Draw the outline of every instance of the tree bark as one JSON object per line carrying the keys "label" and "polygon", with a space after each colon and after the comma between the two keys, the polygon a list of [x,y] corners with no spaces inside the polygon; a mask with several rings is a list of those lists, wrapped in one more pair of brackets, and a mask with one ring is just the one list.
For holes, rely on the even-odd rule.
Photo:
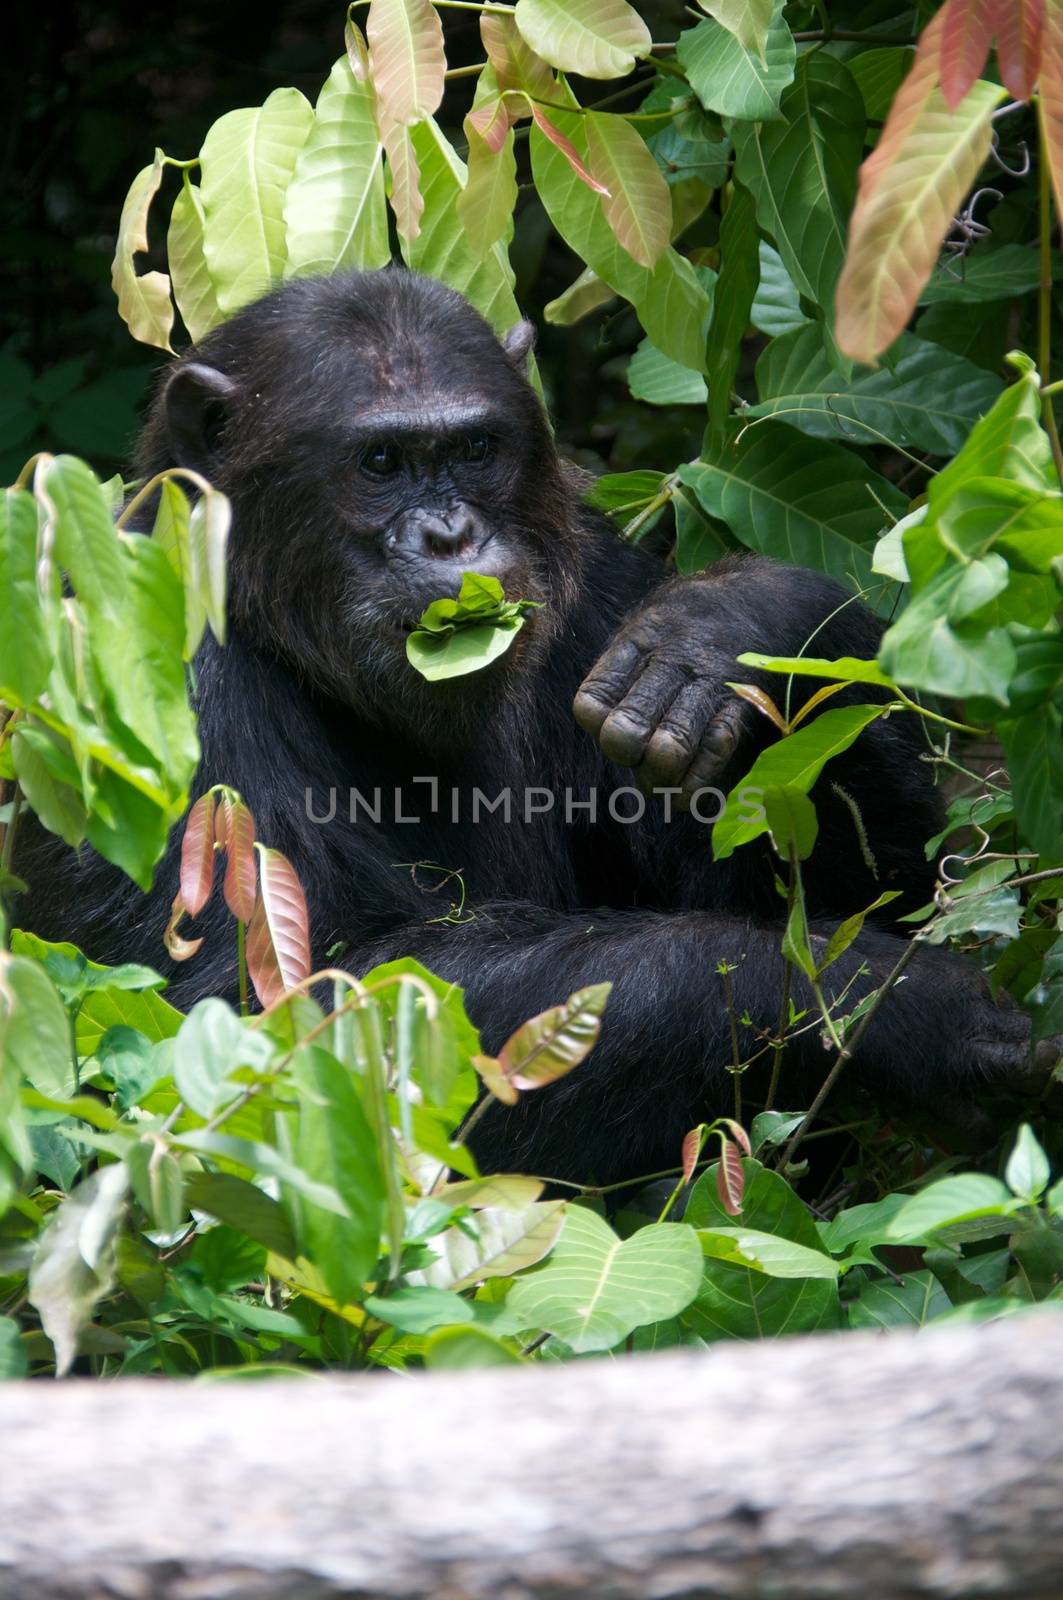
{"label": "tree bark", "polygon": [[966,1600],[986,1596],[1046,1600],[1063,1595],[1063,1319],[1046,1311],[991,1325],[906,1334],[810,1337],[790,1342],[470,1373],[193,1384],[150,1381],[0,1385],[0,1598],[10,1600],[122,1597],[126,1600],[317,1600],[321,1597],[431,1597],[435,1600],[878,1600]]}

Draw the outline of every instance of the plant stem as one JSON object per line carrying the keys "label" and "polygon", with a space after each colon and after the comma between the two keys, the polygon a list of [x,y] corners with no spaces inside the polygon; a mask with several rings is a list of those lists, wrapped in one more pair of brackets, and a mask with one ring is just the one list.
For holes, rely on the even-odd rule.
{"label": "plant stem", "polygon": [[870,1024],[878,1012],[884,1000],[894,988],[919,947],[914,939],[907,945],[849,1040],[843,1044],[829,1072],[803,1121],[795,1131],[778,1162],[779,1170],[784,1170],[791,1162],[809,1127],[821,1109],[846,1064],[856,1052]]}
{"label": "plant stem", "polygon": [[[769,1112],[773,1109],[779,1085],[786,1038],[786,1031],[789,1014],[793,964],[784,958],[784,969],[776,1043],[774,1049],[771,1074],[764,1110]],[[793,867],[793,854],[791,850],[791,869],[788,886],[787,911],[787,926],[792,915],[795,899],[795,875]]]}
{"label": "plant stem", "polygon": [[[1038,99],[1039,152],[1038,156],[1039,198],[1039,228],[1040,262],[1038,327],[1039,339],[1038,366],[1042,385],[1051,385],[1051,321],[1053,284],[1051,243],[1053,223],[1050,177],[1051,173],[1043,98]],[[1051,443],[1057,474],[1063,486],[1063,454],[1051,396],[1042,391],[1042,418]]]}
{"label": "plant stem", "polygon": [[249,1009],[248,970],[246,956],[246,923],[241,919],[237,919],[237,945],[240,1013],[243,1018],[249,1015]]}
{"label": "plant stem", "polygon": [[448,69],[444,75],[447,81],[476,76],[486,67],[487,63],[483,62]]}
{"label": "plant stem", "polygon": [[794,32],[793,37],[796,42],[849,42],[862,43],[871,46],[914,46],[918,40],[908,35],[878,35],[866,32],[837,29]]}

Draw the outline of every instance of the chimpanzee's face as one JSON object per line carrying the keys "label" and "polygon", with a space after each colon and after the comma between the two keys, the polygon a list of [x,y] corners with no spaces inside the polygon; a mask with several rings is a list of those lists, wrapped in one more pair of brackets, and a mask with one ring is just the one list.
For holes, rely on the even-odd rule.
{"label": "chimpanzee's face", "polygon": [[436,696],[484,694],[559,623],[574,577],[568,511],[571,502],[541,407],[523,372],[531,331],[521,327],[502,344],[463,300],[410,274],[389,273],[291,284],[220,330],[172,377],[165,397],[171,451],[181,463],[203,469],[234,501],[231,565],[233,623],[257,642],[276,647],[329,690],[358,703],[419,701],[426,689],[405,660],[405,638],[431,600],[457,594],[465,571],[497,577],[507,597],[545,602],[498,667],[459,681],[459,690],[433,685]]}

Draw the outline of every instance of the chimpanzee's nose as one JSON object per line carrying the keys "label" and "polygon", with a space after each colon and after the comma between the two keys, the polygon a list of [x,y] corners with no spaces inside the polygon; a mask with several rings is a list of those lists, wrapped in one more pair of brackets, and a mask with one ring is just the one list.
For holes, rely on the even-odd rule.
{"label": "chimpanzee's nose", "polygon": [[442,514],[425,514],[419,521],[418,532],[423,553],[430,557],[453,558],[466,555],[479,546],[481,539],[477,520],[468,507],[460,506]]}

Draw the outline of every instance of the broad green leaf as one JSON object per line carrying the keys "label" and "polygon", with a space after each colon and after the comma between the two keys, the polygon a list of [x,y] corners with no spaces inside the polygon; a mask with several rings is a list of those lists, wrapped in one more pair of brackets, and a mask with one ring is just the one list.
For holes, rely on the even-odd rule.
{"label": "broad green leaf", "polygon": [[196,570],[197,565],[191,539],[191,506],[179,482],[168,478],[161,486],[157,511],[151,537],[163,550],[183,588],[185,619],[184,657],[187,662],[193,658],[201,642],[207,618]]}
{"label": "broad green leaf", "polygon": [[1063,710],[1057,705],[1050,705],[1016,718],[1009,718],[998,723],[997,730],[1004,746],[1013,786],[1016,814],[1023,836],[1048,859],[1059,859],[1063,843]]}
{"label": "broad green leaf", "polygon": [[45,687],[51,666],[51,654],[38,585],[38,515],[36,501],[24,490],[6,489],[0,521],[0,698],[9,706],[28,707]]}
{"label": "broad green leaf", "polygon": [[654,1224],[622,1241],[598,1215],[582,1207],[571,1207],[549,1262],[516,1283],[507,1300],[508,1311],[524,1326],[551,1332],[577,1352],[612,1349],[638,1326],[669,1319],[685,1309],[696,1294],[704,1269],[696,1233],[684,1224]]}
{"label": "broad green leaf", "polygon": [[680,480],[691,487],[710,516],[721,518],[744,545],[777,559],[824,572],[859,590],[874,586],[869,551],[888,514],[901,515],[907,502],[891,483],[871,472],[861,460],[836,444],[807,439],[777,422],[769,421],[747,428],[740,439],[725,438],[709,458],[680,469]]}
{"label": "broad green leaf", "polygon": [[793,1279],[823,1278],[835,1280],[839,1273],[838,1264],[818,1248],[810,1248],[770,1233],[763,1233],[753,1229],[735,1226],[698,1230],[698,1238],[706,1256],[739,1265],[747,1265],[769,1276]]}
{"label": "broad green leaf", "polygon": [[112,265],[111,285],[118,300],[118,311],[136,339],[171,353],[170,337],[174,316],[169,277],[159,271],[137,274],[135,256],[148,250],[148,211],[161,184],[166,158],[157,148],[153,164],[138,173],[127,193],[118,227],[116,250]]}
{"label": "broad green leaf", "polygon": [[584,115],[584,128],[592,172],[610,191],[602,199],[602,211],[618,242],[642,266],[652,271],[669,245],[672,225],[672,205],[668,187],[653,156],[633,125],[620,116],[590,111]]}
{"label": "broad green leaf", "polygon": [[314,124],[314,112],[302,94],[293,87],[274,90],[261,107],[242,108],[225,114],[210,128],[201,153],[201,194],[205,218],[204,248],[219,307],[223,313],[232,313],[262,296],[282,280],[287,254],[284,213],[285,196],[300,154]]}
{"label": "broad green leaf", "polygon": [[[979,80],[953,113],[949,111],[940,88],[932,86],[933,62],[918,57],[875,150],[861,170],[859,197],[851,220],[848,252],[837,295],[836,338],[842,351],[858,361],[874,362],[902,331],[935,264],[942,241],[990,149],[993,111],[1005,95],[1003,88]],[[908,99],[905,91],[916,80]]]}
{"label": "broad green leaf", "polygon": [[525,41],[541,58],[562,71],[594,79],[622,78],[634,69],[636,60],[649,54],[652,40],[646,24],[626,0],[517,0],[515,21]]}
{"label": "broad green leaf", "polygon": [[4,1071],[20,1075],[41,1093],[56,1099],[68,1098],[76,1089],[70,1021],[59,995],[43,968],[30,959],[0,951],[0,1058]]}
{"label": "broad green leaf", "polygon": [[699,0],[702,9],[733,34],[744,50],[764,57],[766,40],[772,20],[773,0]]}
{"label": "broad green leaf", "polygon": [[201,192],[185,171],[182,175],[182,187],[174,202],[167,234],[167,256],[174,296],[182,319],[193,342],[197,343],[223,319],[207,264],[204,245],[205,219]]}
{"label": "broad green leaf", "polygon": [[523,625],[523,618],[518,616],[494,623],[466,626],[447,634],[436,634],[416,630],[408,636],[406,649],[408,661],[427,681],[435,682],[479,671],[506,653]]}
{"label": "broad green leaf", "polygon": [[760,402],[746,414],[757,416],[774,415],[803,432],[816,437],[845,439],[856,444],[876,445],[884,442],[915,447],[932,454],[950,455],[959,450],[978,418],[989,410],[1002,392],[1000,380],[963,359],[909,334],[902,335],[891,366],[861,371],[848,380],[834,367],[820,326],[808,324],[771,342],[757,363],[756,376]]}
{"label": "broad green leaf", "polygon": [[748,317],[758,330],[774,338],[807,326],[810,319],[801,308],[797,289],[787,271],[778,252],[765,240],[759,240],[759,281]]}
{"label": "broad green leaf", "polygon": [[290,1072],[299,1103],[298,1117],[291,1135],[291,1156],[301,1170],[334,1189],[346,1206],[347,1217],[317,1206],[298,1191],[285,1191],[283,1200],[300,1252],[315,1264],[339,1305],[358,1299],[379,1255],[384,1214],[385,1189],[375,1138],[367,1120],[355,1076],[332,1055],[315,1045],[299,1048]]}
{"label": "broad green leaf", "polygon": [[862,1256],[866,1258],[870,1247],[888,1240],[890,1227],[898,1211],[909,1202],[910,1196],[902,1194],[888,1194],[878,1201],[859,1204],[839,1212],[830,1222],[817,1224],[823,1246],[832,1254],[849,1256],[855,1245],[861,1247]]}
{"label": "broad green leaf", "polygon": [[427,0],[371,0],[366,26],[373,82],[383,122],[407,126],[434,114],[442,100],[446,67],[442,26],[436,8]]}
{"label": "broad green leaf", "polygon": [[996,597],[1008,583],[1008,569],[1001,557],[991,556],[965,566],[953,565],[942,569],[922,588],[883,639],[878,661],[893,681],[947,697],[984,696],[1006,706],[1009,684],[1017,662],[1014,644],[1003,628],[989,628],[965,620]]}
{"label": "broad green leaf", "polygon": [[43,1330],[54,1345],[57,1377],[68,1372],[77,1354],[79,1337],[99,1299],[108,1292],[114,1280],[116,1239],[125,1208],[129,1180],[124,1165],[118,1163],[100,1168],[81,1183],[59,1206],[41,1235],[29,1272],[28,1298],[40,1315]]}
{"label": "broad green leaf", "polygon": [[19,1325],[12,1317],[0,1316],[0,1381],[23,1378],[27,1375],[29,1364],[27,1353],[20,1335]]}
{"label": "broad green leaf", "polygon": [[183,1022],[174,1042],[173,1053],[173,1073],[178,1093],[192,1110],[207,1119],[237,1098],[245,1085],[232,1079],[239,1068],[248,1067],[260,1072],[267,1070],[273,1058],[273,1044],[264,1033],[250,1028],[219,998],[209,998],[199,1002]]}
{"label": "broad green leaf", "polygon": [[386,1294],[371,1294],[364,1300],[364,1308],[369,1315],[410,1334],[425,1335],[442,1328],[472,1323],[475,1315],[472,1304],[456,1293],[428,1286],[402,1285]]}
{"label": "broad green leaf", "polygon": [[[156,993],[148,992],[152,983],[158,985],[162,980],[148,968],[109,968],[87,960],[72,943],[53,944],[16,929],[11,936],[14,954],[26,955],[43,964],[60,992],[79,1002],[76,1021],[76,1043],[80,1057],[93,1056],[108,1029],[123,1025],[136,1030],[153,1042],[175,1035],[184,1018]],[[129,992],[130,983],[145,993]],[[74,981],[68,985],[63,982],[64,973]]]}
{"label": "broad green leaf", "polygon": [[[432,1370],[470,1370],[474,1368],[520,1365],[523,1361],[520,1355],[502,1340],[485,1329],[473,1326],[439,1330],[426,1340],[424,1351],[425,1366]],[[0,1376],[3,1371],[2,1342],[0,1342]]]}
{"label": "broad green leaf", "polygon": [[702,376],[665,355],[648,340],[644,340],[630,361],[627,372],[628,386],[633,398],[655,405],[704,405],[708,398],[708,388]]}
{"label": "broad green leaf", "polygon": [[[754,1339],[837,1327],[839,1315],[836,1278],[787,1279],[771,1277],[753,1267],[709,1258],[697,1297],[679,1318],[685,1331],[709,1342],[725,1338]],[[744,1163],[746,1182],[741,1223],[746,1227],[815,1252],[820,1248],[817,1230],[806,1207],[782,1177],[749,1158]],[[715,1185],[715,1169],[710,1168],[691,1190],[685,1218],[698,1230],[732,1226],[734,1220],[724,1210]]]}
{"label": "broad green leaf", "polygon": [[15,726],[10,745],[14,774],[30,807],[43,826],[60,837],[74,849],[81,844],[86,835],[88,814],[82,799],[80,776],[68,743],[60,736],[25,718]]}
{"label": "broad green leaf", "polygon": [[1003,1182],[986,1174],[967,1173],[939,1180],[913,1196],[897,1212],[887,1232],[891,1243],[911,1243],[925,1241],[942,1229],[954,1224],[984,1217],[1008,1216],[1020,1206]]}
{"label": "broad green leaf", "polygon": [[1041,424],[1040,398],[1037,377],[1031,365],[1025,365],[1018,380],[1005,390],[991,410],[975,427],[960,453],[931,480],[929,495],[932,511],[941,511],[956,490],[973,478],[1003,477],[1036,490],[1057,489],[1049,440]]}
{"label": "broad green leaf", "polygon": [[767,823],[778,854],[785,860],[794,852],[799,860],[805,860],[812,854],[818,831],[818,821],[815,808],[804,791],[791,785],[767,787],[760,799],[767,816]]}
{"label": "broad green leaf", "polygon": [[740,784],[728,797],[726,808],[713,827],[713,849],[716,860],[728,858],[738,847],[762,835],[768,827],[766,814],[757,819],[748,816],[749,805],[741,796],[772,788],[791,786],[805,793],[811,790],[827,762],[851,746],[867,726],[883,713],[884,707],[864,705],[836,708],[822,712],[809,723],[767,748],[756,760]]}
{"label": "broad green leaf", "polygon": [[733,129],[736,157],[736,177],[755,197],[759,225],[771,237],[798,292],[822,308],[828,322],[832,321],[834,292],[845,255],[845,227],[855,197],[856,171],[864,143],[864,116],[861,98],[845,64],[819,50],[801,57],[794,80],[781,97],[779,122],[737,122]]}
{"label": "broad green leaf", "polygon": [[591,268],[584,270],[565,292],[545,305],[543,314],[546,321],[561,326],[571,326],[615,299],[615,292],[608,284],[604,283]]}
{"label": "broad green leaf", "polygon": [[772,18],[761,55],[757,48],[747,48],[728,28],[709,18],[680,36],[677,57],[692,87],[706,109],[745,121],[768,121],[778,116],[781,93],[793,79],[797,52],[793,37],[783,18],[783,0],[774,0]]}
{"label": "broad green leaf", "polygon": [[336,62],[318,97],[309,135],[299,154],[285,197],[283,213],[288,250],[283,275],[290,278],[349,269],[371,270],[386,266],[391,258],[381,156],[382,147],[375,119],[373,87],[368,80],[358,81],[345,55]]}
{"label": "broad green leaf", "polygon": [[114,1086],[116,1104],[124,1111],[139,1104],[161,1079],[172,1074],[172,1047],[168,1041],[153,1042],[136,1030],[124,1025],[118,1025],[108,1029],[101,1039],[98,1047],[96,1064],[99,1070]]}
{"label": "broad green leaf", "polygon": [[930,1271],[907,1272],[902,1280],[873,1279],[863,1284],[859,1297],[847,1305],[846,1314],[849,1327],[870,1329],[917,1328],[936,1319],[950,1308],[949,1297]]}
{"label": "broad green leaf", "polygon": [[469,132],[468,181],[457,202],[457,211],[472,249],[482,256],[509,233],[518,196],[514,132],[510,128],[500,148],[495,150],[473,129]]}
{"label": "broad green leaf", "polygon": [[559,1201],[535,1202],[514,1209],[504,1206],[487,1206],[477,1210],[474,1217],[460,1227],[451,1227],[427,1241],[427,1247],[436,1260],[410,1277],[444,1289],[463,1289],[492,1278],[509,1277],[540,1262],[553,1248],[565,1219],[565,1203]]}
{"label": "broad green leaf", "polygon": [[[531,133],[531,158],[536,187],[553,224],[575,253],[610,287],[633,305],[645,331],[657,347],[673,359],[700,372],[704,361],[704,343],[709,301],[690,263],[669,246],[652,271],[640,265],[619,243],[602,214],[601,201],[579,179],[560,150],[535,126]],[[551,118],[585,161],[589,158],[582,117],[574,112],[551,109]]]}
{"label": "broad green leaf", "polygon": [[514,276],[502,239],[483,256],[474,250],[465,235],[456,204],[466,182],[466,169],[435,122],[430,120],[410,130],[410,138],[418,160],[425,208],[421,230],[416,239],[404,241],[403,253],[410,268],[438,278],[466,297],[500,335],[506,332],[521,319],[513,290]]}
{"label": "broad green leaf", "polygon": [[720,236],[721,266],[714,293],[703,364],[709,391],[710,440],[714,451],[721,447],[731,406],[732,392],[739,365],[757,283],[758,249],[754,201],[750,193],[739,184],[734,182],[729,203],[723,217]]}
{"label": "broad green leaf", "polygon": [[879,122],[884,122],[897,92],[912,64],[913,50],[902,46],[885,46],[860,51],[846,58],[846,65],[861,91],[867,118]]}
{"label": "broad green leaf", "polygon": [[[919,305],[952,304],[973,304],[1009,299],[1037,290],[1040,274],[1038,253],[1032,246],[1008,244],[991,249],[976,250],[958,260],[946,260],[937,266],[919,293]],[[1054,262],[1053,276],[1058,277],[1062,269],[1058,261]]]}
{"label": "broad green leaf", "polygon": [[276,1179],[317,1206],[341,1217],[347,1217],[347,1207],[334,1187],[317,1180],[269,1144],[203,1128],[190,1130],[171,1136],[172,1142],[177,1146],[243,1167],[259,1175]]}
{"label": "broad green leaf", "polygon": [[280,1204],[255,1186],[230,1174],[202,1171],[189,1173],[186,1178],[186,1194],[190,1205],[205,1212],[227,1226],[287,1260],[293,1260],[296,1254],[296,1243],[286,1216]]}
{"label": "broad green leaf", "polygon": [[596,480],[587,492],[587,503],[605,512],[626,520],[658,496],[664,484],[665,475],[659,472],[646,470],[626,473],[606,474]]}

